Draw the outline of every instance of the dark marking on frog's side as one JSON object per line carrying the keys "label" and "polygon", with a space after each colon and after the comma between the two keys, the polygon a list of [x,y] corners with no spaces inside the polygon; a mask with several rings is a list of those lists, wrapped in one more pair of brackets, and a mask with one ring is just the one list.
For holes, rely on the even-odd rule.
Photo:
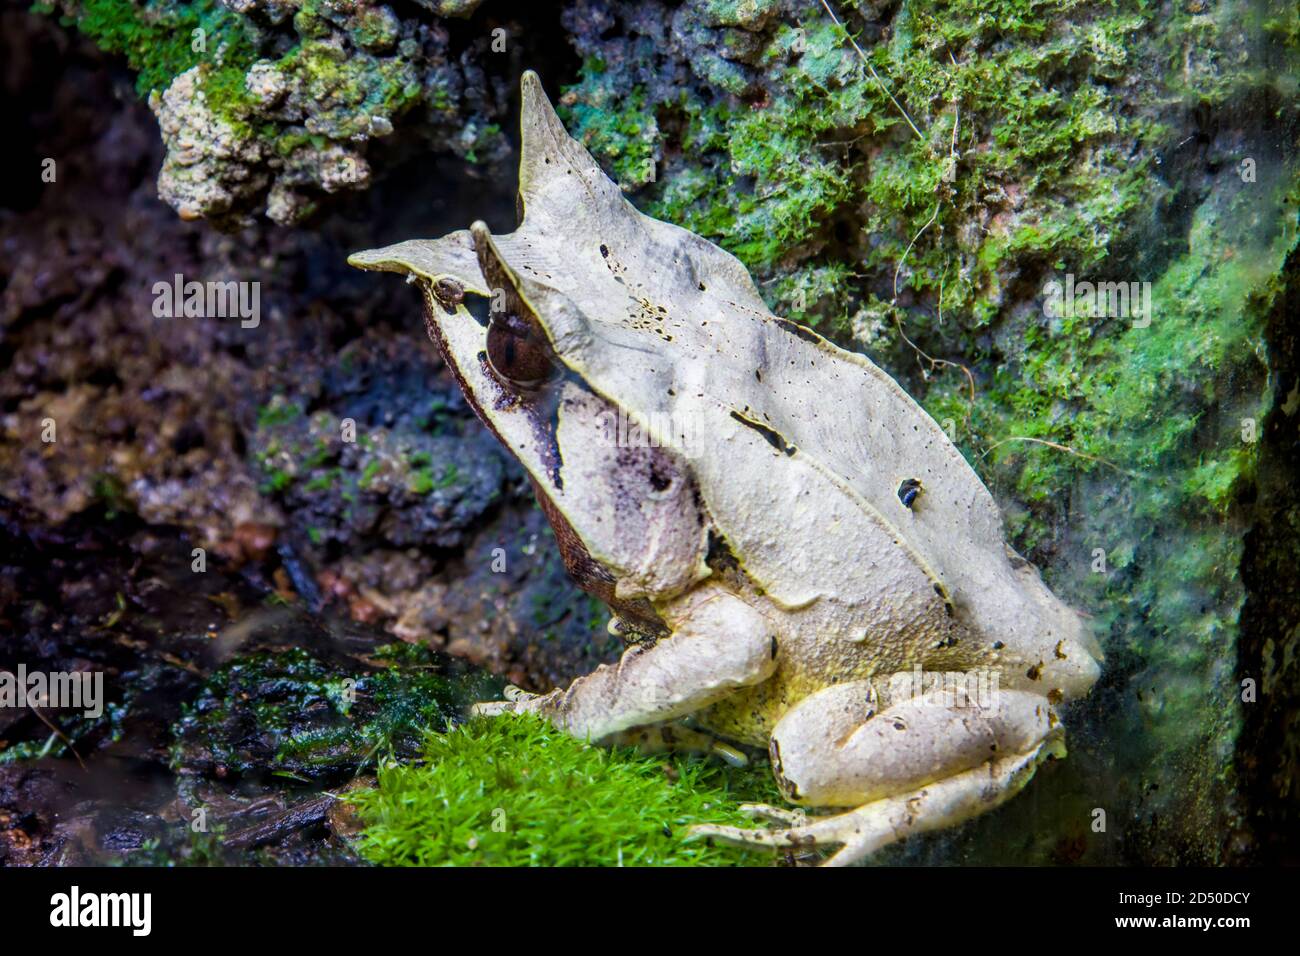
{"label": "dark marking on frog's side", "polygon": [[772,447],[788,456],[794,455],[797,450],[796,446],[790,443],[778,432],[769,426],[745,416],[734,410],[729,415],[735,420],[759,433]]}
{"label": "dark marking on frog's side", "polygon": [[740,565],[725,538],[711,527],[707,534],[707,550],[705,560],[707,565],[714,574],[725,579],[730,579],[740,573]]}
{"label": "dark marking on frog's side", "polygon": [[918,479],[912,478],[908,478],[901,483],[897,491],[897,495],[902,504],[910,510],[914,508],[916,501],[923,489],[922,484]]}
{"label": "dark marking on frog's side", "polygon": [[787,332],[805,341],[815,345],[821,345],[824,340],[821,336],[809,329],[791,320],[782,318],[775,318],[775,324]]}
{"label": "dark marking on frog's side", "polygon": [[778,787],[788,800],[793,801],[799,799],[800,795],[796,784],[784,775],[780,752],[779,744],[776,736],[769,739],[769,757],[774,777]]}

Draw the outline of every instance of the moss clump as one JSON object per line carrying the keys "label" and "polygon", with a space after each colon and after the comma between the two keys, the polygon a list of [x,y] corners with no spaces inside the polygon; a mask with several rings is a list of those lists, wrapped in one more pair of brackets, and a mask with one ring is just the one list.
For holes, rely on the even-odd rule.
{"label": "moss clump", "polygon": [[[874,78],[819,3],[808,3],[793,21],[776,24],[764,38],[749,85],[724,82],[707,68],[707,50],[690,67],[709,79],[704,87],[664,88],[656,101],[639,86],[623,90],[598,57],[588,57],[578,83],[567,94],[569,125],[627,187],[648,186],[642,204],[651,213],[719,242],[769,283],[766,291],[781,313],[832,332],[849,333],[852,316],[871,300],[863,286],[892,297],[896,269],[901,290],[969,324],[986,324],[997,313],[1008,277],[1029,266],[1060,261],[1080,270],[1101,261],[1115,232],[1147,195],[1149,154],[1163,127],[1137,114],[1123,97],[1154,9],[1145,2],[1071,4],[1064,22],[1058,4],[1026,0],[919,0],[905,4],[895,16],[889,41],[864,45]],[[669,156],[656,182],[650,157]]]}
{"label": "moss clump", "polygon": [[173,766],[188,770],[245,773],[273,770],[310,778],[359,770],[381,754],[414,754],[418,749],[423,727],[458,719],[468,703],[494,693],[498,684],[486,678],[449,675],[426,647],[394,644],[377,651],[377,669],[361,671],[325,662],[301,649],[278,652],[260,652],[237,659],[215,671],[175,728]]}
{"label": "moss clump", "polygon": [[[242,81],[243,71],[256,59],[256,52],[243,27],[243,19],[216,0],[199,0],[186,4],[176,4],[154,0],[139,4],[124,0],[78,0],[59,21],[67,26],[75,26],[105,51],[124,56],[129,67],[137,73],[136,90],[142,96],[165,89],[174,77],[205,61],[233,68]],[[58,9],[55,4],[38,3],[32,8],[36,12],[49,14]],[[196,42],[197,30],[203,30],[202,42]]]}
{"label": "moss clump", "polygon": [[446,733],[428,734],[421,763],[380,766],[377,788],[350,796],[365,827],[356,847],[365,858],[383,865],[659,865],[728,865],[770,862],[769,855],[757,856],[720,846],[682,842],[686,827],[699,822],[746,823],[735,804],[742,799],[779,800],[765,765],[739,772],[701,759],[643,757],[630,749],[605,750],[571,738],[532,715],[473,721]]}

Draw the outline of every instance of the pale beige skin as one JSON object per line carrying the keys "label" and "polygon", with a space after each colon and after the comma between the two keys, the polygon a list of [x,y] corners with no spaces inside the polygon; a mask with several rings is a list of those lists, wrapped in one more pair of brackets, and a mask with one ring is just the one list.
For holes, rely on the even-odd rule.
{"label": "pale beige skin", "polygon": [[[695,827],[694,835],[768,847],[840,845],[830,863],[855,863],[889,842],[973,817],[1015,795],[1046,756],[1064,754],[1056,705],[1086,693],[1098,677],[1100,654],[1078,615],[1050,594],[1035,570],[1006,547],[993,498],[938,425],[874,364],[770,313],[740,263],[704,239],[639,214],[560,124],[533,73],[524,75],[520,196],[524,220],[513,234],[494,236],[484,227],[354,255],[354,265],[407,274],[424,292],[429,330],[480,416],[529,471],[576,578],[615,607],[614,629],[647,637],[610,665],[542,698],[512,690],[509,701],[479,707],[485,713],[536,711],[575,736],[600,741],[636,739],[692,747],[717,738],[769,748],[778,785],[792,804],[849,811],[806,819],[771,807],[749,808],[779,828]],[[465,294],[491,297],[490,328],[518,316],[543,339],[554,372],[545,383],[512,383],[489,356],[488,331],[462,304]],[[977,702],[924,695],[906,677],[916,670],[980,674],[997,685]],[[611,424],[632,421],[650,441],[618,441]],[[900,485],[911,478],[922,484],[910,508],[900,499]]]}

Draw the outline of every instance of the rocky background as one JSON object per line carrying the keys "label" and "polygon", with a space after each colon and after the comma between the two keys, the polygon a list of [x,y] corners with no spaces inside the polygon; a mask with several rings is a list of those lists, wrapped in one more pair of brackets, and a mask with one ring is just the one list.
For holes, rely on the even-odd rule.
{"label": "rocky background", "polygon": [[[807,323],[885,366],[949,431],[1004,507],[1010,538],[1066,600],[1091,614],[1108,656],[1102,684],[1067,714],[1072,751],[1007,807],[958,830],[893,849],[889,862],[1233,864],[1297,859],[1299,602],[1296,562],[1300,390],[1295,340],[1300,20],[1289,2],[1144,2],[711,0],[559,3],[64,0],[3,8],[4,115],[12,170],[0,186],[0,529],[0,665],[108,671],[113,707],[102,721],[0,710],[0,860],[207,859],[219,851],[180,832],[196,806],[221,807],[233,859],[347,860],[346,826],[319,795],[489,684],[462,661],[540,690],[618,654],[601,607],[571,587],[519,470],[476,423],[426,340],[411,289],[345,267],[348,251],[486,221],[512,227],[518,73],[537,68],[567,122],[641,209],[710,237],[746,262],[775,311]],[[157,317],[153,287],[180,274],[187,280],[260,282],[260,319]],[[1047,314],[1044,286],[1065,278],[1150,283],[1151,318]],[[371,689],[344,721],[336,704],[343,680]],[[192,574],[193,549],[204,548],[208,571]]]}

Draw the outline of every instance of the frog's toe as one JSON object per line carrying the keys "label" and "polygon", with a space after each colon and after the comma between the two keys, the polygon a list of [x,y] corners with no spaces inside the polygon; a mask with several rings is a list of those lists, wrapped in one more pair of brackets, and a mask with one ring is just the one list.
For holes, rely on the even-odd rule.
{"label": "frog's toe", "polygon": [[481,717],[493,717],[512,712],[516,709],[513,701],[497,701],[479,702],[472,705],[470,712],[472,716]]}
{"label": "frog's toe", "polygon": [[507,684],[503,692],[507,702],[520,703],[535,699],[539,696],[526,691],[513,684]]}

